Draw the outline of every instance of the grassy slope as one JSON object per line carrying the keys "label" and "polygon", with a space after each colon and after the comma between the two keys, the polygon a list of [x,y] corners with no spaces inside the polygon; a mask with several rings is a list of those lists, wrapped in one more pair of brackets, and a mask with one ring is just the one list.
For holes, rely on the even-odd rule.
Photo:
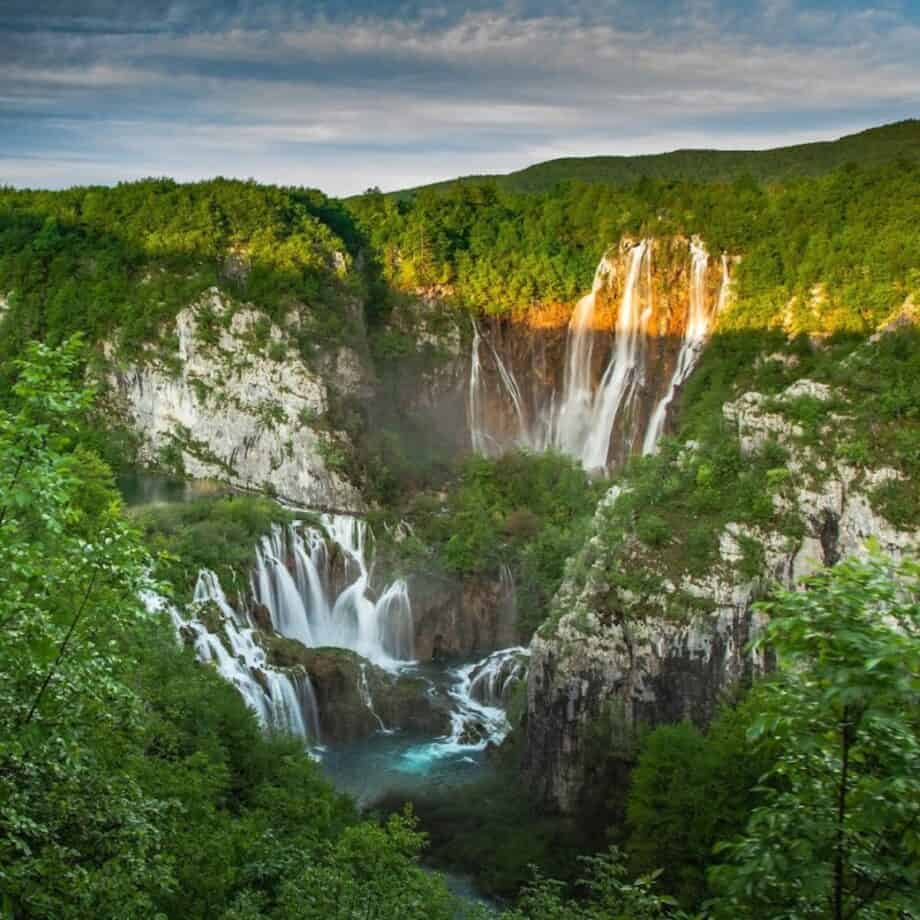
{"label": "grassy slope", "polygon": [[865,166],[876,165],[901,158],[917,159],[920,155],[920,119],[912,119],[870,129],[829,142],[818,142],[760,151],[691,149],[651,155],[563,158],[540,163],[506,175],[472,176],[393,193],[398,197],[408,196],[421,188],[444,187],[455,181],[476,181],[488,178],[507,189],[523,192],[539,191],[570,180],[610,184],[633,182],[642,177],[666,179],[690,179],[700,181],[729,181],[747,173],[762,181],[784,180],[794,176],[822,175],[849,162],[857,162]]}

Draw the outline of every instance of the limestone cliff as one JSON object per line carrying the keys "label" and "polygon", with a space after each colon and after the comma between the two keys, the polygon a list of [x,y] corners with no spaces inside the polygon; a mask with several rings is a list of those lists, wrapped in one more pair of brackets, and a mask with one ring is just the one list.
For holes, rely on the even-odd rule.
{"label": "limestone cliff", "polygon": [[[784,412],[802,398],[827,403],[835,396],[827,386],[801,379],[774,399],[752,391],[723,407],[726,436],[736,431],[744,457],[753,458],[770,443],[790,447],[786,469],[777,471],[785,486],[771,495],[776,513],[799,523],[787,531],[729,523],[720,532],[718,558],[703,574],[675,571],[667,558],[670,550],[681,553],[688,533],[672,533],[669,548],[651,550],[615,511],[627,495],[616,485],[597,511],[592,535],[579,558],[573,563],[554,603],[557,619],[533,639],[528,694],[526,765],[530,780],[545,803],[563,811],[576,811],[591,780],[598,725],[604,725],[605,754],[629,761],[634,727],[684,719],[705,723],[728,688],[765,670],[771,664],[745,648],[763,622],[752,606],[773,584],[789,588],[817,567],[864,551],[868,540],[896,558],[920,549],[920,534],[897,529],[875,509],[872,496],[879,486],[903,475],[894,469],[857,467],[801,442],[802,428]],[[831,413],[824,434],[847,425],[846,417]],[[689,443],[676,462],[691,464],[695,447]]]}
{"label": "limestone cliff", "polygon": [[198,303],[182,310],[175,320],[174,350],[150,349],[149,360],[111,369],[109,380],[123,412],[141,438],[141,460],[179,465],[190,477],[217,478],[244,489],[267,490],[294,504],[320,508],[359,509],[364,505],[357,490],[332,467],[333,441],[317,424],[328,406],[330,382],[352,391],[362,386],[367,374],[358,355],[343,347],[332,358],[332,372],[322,375],[306,366],[293,349],[288,331],[268,322],[266,316],[248,307],[233,308],[212,288]]}
{"label": "limestone cliff", "polygon": [[415,656],[422,661],[442,658],[479,656],[496,650],[518,645],[520,641],[516,621],[513,585],[506,579],[492,579],[482,576],[467,576],[461,579],[415,573],[408,580],[413,605]]}

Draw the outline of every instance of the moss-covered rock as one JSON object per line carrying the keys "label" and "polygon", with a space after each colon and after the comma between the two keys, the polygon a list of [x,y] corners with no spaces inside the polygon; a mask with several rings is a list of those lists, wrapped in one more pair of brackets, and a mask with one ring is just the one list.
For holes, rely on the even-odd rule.
{"label": "moss-covered rock", "polygon": [[384,729],[438,736],[448,733],[450,728],[449,708],[446,702],[432,697],[428,692],[430,685],[423,679],[388,672],[349,650],[338,648],[308,648],[296,641],[275,635],[266,635],[261,638],[270,664],[283,668],[302,668],[309,676],[316,698],[323,741],[336,743],[354,741]]}

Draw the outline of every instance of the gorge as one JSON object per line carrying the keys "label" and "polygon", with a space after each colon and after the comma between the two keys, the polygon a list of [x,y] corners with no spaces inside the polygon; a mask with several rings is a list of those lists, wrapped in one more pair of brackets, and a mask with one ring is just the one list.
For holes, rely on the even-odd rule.
{"label": "gorge", "polygon": [[[0,364],[4,391],[0,458],[10,477],[0,508],[0,535],[10,562],[1,593],[9,746],[0,748],[0,787],[11,804],[0,852],[24,873],[5,884],[20,918],[53,916],[88,865],[84,916],[123,896],[103,881],[109,871],[138,901],[119,915],[275,920],[314,916],[311,898],[389,905],[380,916],[454,917],[604,917],[638,890],[666,900],[634,917],[703,915],[766,916],[766,902],[791,903],[781,880],[759,901],[730,876],[766,807],[791,791],[797,762],[827,773],[810,800],[771,813],[832,815],[841,724],[834,682],[861,696],[853,789],[885,788],[883,832],[913,826],[916,560],[920,545],[920,343],[915,161],[890,160],[786,180],[566,182],[523,193],[473,179],[390,197],[374,190],[341,202],[314,191],[222,179],[187,185],[161,179],[56,193],[0,189]],[[857,813],[850,881],[854,903],[873,886],[857,873],[881,851],[901,910],[914,877],[913,837],[895,854],[879,844],[871,817]],[[450,902],[437,870],[457,873],[493,899],[488,906]],[[789,726],[805,714],[822,730],[796,748]],[[68,881],[43,908],[45,865]],[[92,760],[62,781],[67,756],[80,749]],[[56,732],[69,711],[81,728],[66,745]],[[588,855],[601,877],[580,888]],[[421,832],[429,836],[429,865],[420,868]],[[80,820],[61,802],[86,804]],[[828,660],[850,669],[827,677]],[[537,895],[557,912],[536,913]]]}

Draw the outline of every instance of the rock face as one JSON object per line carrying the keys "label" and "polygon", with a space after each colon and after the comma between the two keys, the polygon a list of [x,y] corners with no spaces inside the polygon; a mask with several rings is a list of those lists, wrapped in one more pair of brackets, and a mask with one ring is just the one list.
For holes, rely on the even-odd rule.
{"label": "rock face", "polygon": [[467,577],[460,581],[431,575],[415,574],[409,580],[415,630],[415,657],[422,660],[480,655],[499,649],[517,645],[520,641],[516,630],[513,587],[506,581]]}
{"label": "rock face", "polygon": [[[196,478],[217,478],[246,489],[267,488],[290,502],[312,507],[360,509],[363,504],[356,489],[327,465],[324,437],[309,426],[326,410],[328,394],[325,382],[307,368],[289,346],[286,333],[256,311],[244,308],[232,312],[214,288],[197,304],[182,311],[176,319],[176,360],[167,362],[159,355],[148,362],[113,370],[109,381],[120,399],[123,410],[140,437],[142,461],[180,460],[186,474]],[[345,354],[339,363],[350,369],[347,379],[357,378],[353,359]]]}
{"label": "rock face", "polygon": [[[778,510],[795,510],[804,522],[804,534],[795,537],[729,523],[720,535],[720,562],[703,576],[673,578],[641,559],[636,536],[627,535],[618,549],[621,567],[639,570],[645,589],[618,583],[603,564],[614,552],[604,518],[621,494],[616,486],[597,512],[593,533],[582,555],[583,572],[566,578],[555,601],[559,622],[533,640],[528,690],[526,768],[531,782],[545,804],[565,812],[576,812],[592,779],[593,745],[604,744],[607,752],[628,762],[633,727],[690,719],[702,725],[710,719],[721,696],[734,685],[764,671],[771,663],[745,649],[763,623],[752,607],[769,582],[789,588],[819,567],[864,552],[867,539],[874,539],[882,551],[897,558],[920,549],[920,533],[899,531],[873,508],[870,497],[875,487],[900,474],[890,469],[863,470],[817,457],[795,440],[802,432],[775,407],[802,397],[825,401],[833,396],[827,387],[801,379],[772,401],[751,392],[722,408],[725,421],[736,428],[744,453],[758,450],[770,439],[791,446],[788,472],[794,487],[773,499]],[[753,541],[763,554],[759,577],[751,578],[738,564]],[[595,727],[605,728],[600,742]]]}
{"label": "rock face", "polygon": [[393,429],[406,431],[405,446],[421,447],[426,444],[455,453],[469,450],[469,440],[466,421],[466,397],[469,374],[469,338],[471,331],[468,315],[452,307],[448,301],[449,292],[434,289],[419,291],[398,304],[388,320],[391,353],[378,356],[376,367],[378,375],[376,396],[372,410],[374,419],[388,421]]}
{"label": "rock face", "polygon": [[302,667],[309,677],[316,699],[322,742],[327,743],[346,743],[367,737],[381,730],[396,730],[435,737],[449,734],[451,726],[449,701],[430,695],[428,683],[420,678],[391,674],[363,659],[354,652],[339,648],[308,649],[296,641],[276,636],[267,636],[262,639],[267,648],[269,662],[275,666],[289,668]]}

